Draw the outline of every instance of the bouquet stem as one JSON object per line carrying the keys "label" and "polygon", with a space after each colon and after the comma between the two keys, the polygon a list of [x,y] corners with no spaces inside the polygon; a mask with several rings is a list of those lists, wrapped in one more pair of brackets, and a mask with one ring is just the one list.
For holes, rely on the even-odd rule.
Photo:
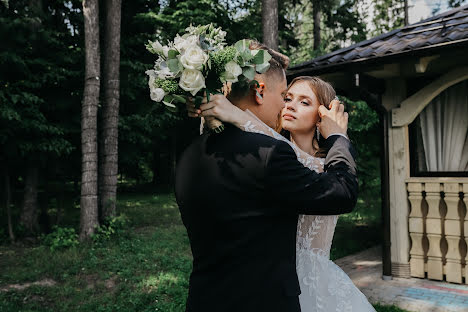
{"label": "bouquet stem", "polygon": [[205,120],[210,130],[216,133],[221,133],[224,129],[224,124],[220,121],[217,119],[213,117],[205,117]]}

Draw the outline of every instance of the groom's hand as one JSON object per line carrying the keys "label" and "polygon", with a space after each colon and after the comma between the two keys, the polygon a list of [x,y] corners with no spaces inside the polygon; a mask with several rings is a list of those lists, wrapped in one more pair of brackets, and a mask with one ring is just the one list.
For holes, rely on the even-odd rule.
{"label": "groom's hand", "polygon": [[321,121],[318,125],[320,133],[325,139],[332,134],[340,134],[347,135],[348,117],[348,113],[344,112],[344,105],[337,100],[333,100],[330,104],[330,109],[327,109],[323,104],[319,108],[319,116],[321,117]]}

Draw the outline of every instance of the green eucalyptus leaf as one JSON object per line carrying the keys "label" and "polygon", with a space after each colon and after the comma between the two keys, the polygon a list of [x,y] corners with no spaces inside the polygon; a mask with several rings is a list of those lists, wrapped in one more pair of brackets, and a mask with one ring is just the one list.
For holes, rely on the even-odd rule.
{"label": "green eucalyptus leaf", "polygon": [[163,104],[167,106],[167,107],[176,108],[176,106],[170,102],[163,101]]}
{"label": "green eucalyptus leaf", "polygon": [[243,39],[235,43],[235,48],[240,52],[246,51],[246,50],[250,51],[250,45],[251,41],[247,39]]}
{"label": "green eucalyptus leaf", "polygon": [[248,67],[243,68],[243,74],[247,79],[252,80],[255,78],[255,69],[252,67],[248,66]]}
{"label": "green eucalyptus leaf", "polygon": [[172,95],[175,101],[179,102],[180,103],[184,103],[185,105],[186,101],[186,98],[180,95],[173,94],[175,95]]}
{"label": "green eucalyptus leaf", "polygon": [[170,111],[174,113],[178,112],[178,108],[173,104],[171,103],[163,102],[166,106],[166,108]]}
{"label": "green eucalyptus leaf", "polygon": [[259,73],[262,74],[268,71],[268,70],[270,66],[270,64],[269,63],[266,63],[257,65],[256,66],[255,70]]}
{"label": "green eucalyptus leaf", "polygon": [[172,95],[165,95],[163,101],[164,102],[172,102],[174,98],[174,96]]}
{"label": "green eucalyptus leaf", "polygon": [[171,72],[176,73],[178,73],[180,71],[180,67],[181,65],[178,59],[176,58],[177,59],[172,59],[168,60],[167,64]]}
{"label": "green eucalyptus leaf", "polygon": [[264,64],[269,62],[271,58],[271,55],[265,50],[258,50],[258,51],[252,59],[252,63],[257,65]]}
{"label": "green eucalyptus leaf", "polygon": [[176,59],[178,54],[180,54],[179,51],[171,49],[171,50],[168,51],[168,59]]}
{"label": "green eucalyptus leaf", "polygon": [[173,102],[163,101],[163,104],[167,106],[165,107],[170,111],[174,113],[178,112],[178,110],[177,106],[172,103]]}

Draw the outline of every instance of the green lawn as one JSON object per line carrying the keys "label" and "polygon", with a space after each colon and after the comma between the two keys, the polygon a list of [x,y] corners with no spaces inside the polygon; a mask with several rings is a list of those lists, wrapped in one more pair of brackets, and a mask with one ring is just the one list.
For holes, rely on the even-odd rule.
{"label": "green lawn", "polygon": [[[128,231],[119,237],[101,244],[83,244],[74,248],[52,252],[45,246],[22,247],[5,245],[0,246],[0,289],[8,285],[39,281],[49,277],[58,284],[51,286],[32,286],[23,290],[0,291],[0,312],[41,311],[183,311],[191,266],[191,254],[185,229],[181,223],[175,201],[172,195],[152,195],[136,193],[120,195],[118,202],[119,212],[126,214],[132,221]],[[334,256],[365,248],[367,244],[349,243],[349,239],[344,240],[354,230],[351,224],[360,218],[358,209],[353,215],[341,218],[335,237]],[[351,237],[365,238],[365,234],[375,230],[373,226],[367,226],[363,218],[362,226],[354,227],[359,234]],[[391,307],[379,307],[378,311],[396,312],[401,310]],[[339,250],[341,246],[350,246],[343,251]],[[342,235],[339,231],[346,231],[347,235]]]}
{"label": "green lawn", "polygon": [[365,190],[361,192],[356,206],[352,213],[343,215],[339,217],[335,232],[330,256],[333,261],[343,257],[369,248],[380,244],[381,240],[381,228],[380,224],[381,216],[380,197],[373,188],[374,192]]}

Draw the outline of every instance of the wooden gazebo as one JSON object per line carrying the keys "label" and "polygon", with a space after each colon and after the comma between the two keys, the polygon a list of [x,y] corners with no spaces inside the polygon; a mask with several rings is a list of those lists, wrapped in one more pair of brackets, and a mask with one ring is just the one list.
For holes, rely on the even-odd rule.
{"label": "wooden gazebo", "polygon": [[467,253],[468,231],[468,4],[422,21],[320,57],[291,68],[288,73],[288,79],[302,75],[317,75],[331,82],[340,94],[353,98],[363,99],[380,114],[382,129],[382,181],[384,240],[384,276],[419,277],[458,283],[468,283],[468,257]]}

